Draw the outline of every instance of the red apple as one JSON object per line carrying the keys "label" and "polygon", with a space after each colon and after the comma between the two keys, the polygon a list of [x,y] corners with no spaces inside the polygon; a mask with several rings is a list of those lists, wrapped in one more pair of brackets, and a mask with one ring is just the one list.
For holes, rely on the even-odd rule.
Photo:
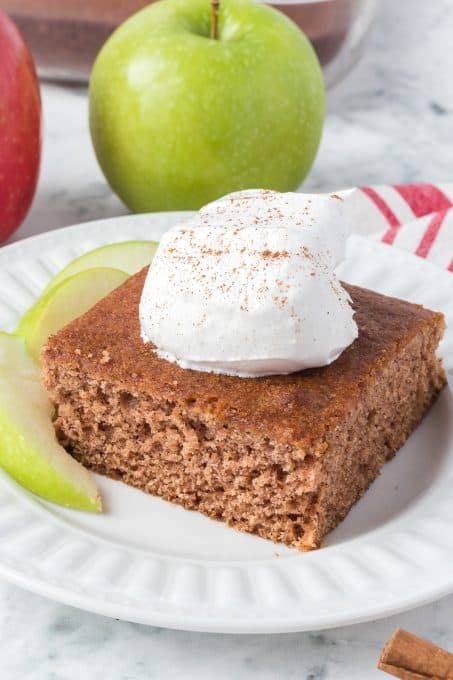
{"label": "red apple", "polygon": [[34,195],[39,171],[41,147],[41,105],[39,85],[32,57],[21,35],[13,22],[4,12],[0,10],[0,241],[6,240],[18,227],[26,216]]}

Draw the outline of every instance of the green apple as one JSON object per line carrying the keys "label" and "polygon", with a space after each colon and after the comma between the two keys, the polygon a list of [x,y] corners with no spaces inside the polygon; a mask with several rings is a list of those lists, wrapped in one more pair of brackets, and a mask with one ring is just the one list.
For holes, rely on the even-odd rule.
{"label": "green apple", "polygon": [[53,277],[47,286],[46,291],[60,283],[67,278],[81,271],[96,267],[108,267],[118,269],[130,275],[134,274],[150,263],[154,255],[159,244],[153,241],[126,241],[99,247],[84,254],[72,261],[63,269]]}
{"label": "green apple", "polygon": [[312,165],[319,144],[324,114],[324,86],[320,67],[309,41],[293,22],[277,10],[250,0],[220,0],[219,21],[216,37],[210,38],[211,0],[161,0],[142,10],[128,20],[110,37],[97,58],[90,81],[90,128],[97,158],[110,185],[128,207],[137,212],[167,210],[198,209],[204,204],[229,192],[247,188],[266,188],[284,191],[296,189]]}
{"label": "green apple", "polygon": [[0,466],[20,484],[48,500],[70,507],[84,510],[101,511],[101,500],[93,478],[88,471],[66,452],[57,441],[52,423],[53,408],[41,383],[39,369],[27,353],[23,340],[18,337],[0,332]]}
{"label": "green apple", "polygon": [[34,305],[23,316],[16,330],[16,334],[24,339],[27,350],[35,361],[39,361],[40,349],[50,335],[54,333],[71,321],[84,313],[107,294],[120,285],[128,278],[128,274],[117,269],[97,267],[77,273],[44,292]]}

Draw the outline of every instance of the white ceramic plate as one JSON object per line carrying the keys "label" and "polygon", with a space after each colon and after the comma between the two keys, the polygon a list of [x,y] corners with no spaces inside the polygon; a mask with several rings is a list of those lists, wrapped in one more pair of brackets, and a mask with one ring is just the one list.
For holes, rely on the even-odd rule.
{"label": "white ceramic plate", "polygon": [[[420,427],[338,529],[329,536],[324,549],[303,554],[233,530],[193,512],[189,512],[111,480],[98,478],[107,511],[99,517],[50,505],[22,489],[5,475],[0,475],[0,574],[17,584],[54,599],[90,611],[137,622],[191,630],[246,633],[298,631],[348,624],[388,615],[427,602],[453,590],[453,450],[452,395],[447,388]],[[53,274],[74,257],[97,245],[132,238],[158,239],[163,231],[181,218],[181,214],[131,216],[80,225],[35,237],[0,250],[0,328],[10,330]],[[453,277],[404,252],[353,236],[341,274],[344,279],[444,311],[453,330]],[[453,331],[449,330],[441,349],[447,369],[453,369]]]}

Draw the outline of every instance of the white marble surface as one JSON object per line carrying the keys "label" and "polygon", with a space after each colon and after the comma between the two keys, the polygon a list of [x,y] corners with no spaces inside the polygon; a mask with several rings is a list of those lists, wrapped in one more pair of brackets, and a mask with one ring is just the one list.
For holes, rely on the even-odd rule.
{"label": "white marble surface", "polygon": [[[201,680],[303,679],[365,680],[384,676],[374,669],[381,646],[399,624],[453,650],[453,596],[402,615],[377,622],[319,633],[251,637],[208,635],[170,631],[116,621],[74,610],[0,582],[0,678],[7,680],[83,680],[106,677],[112,680],[161,680],[197,677]],[[380,15],[364,59],[340,86],[330,93],[325,133],[317,162],[305,186],[319,191],[357,184],[421,180],[452,180],[453,94],[451,39],[453,28],[453,5],[450,0],[380,0]],[[15,238],[86,220],[125,213],[125,209],[106,187],[92,153],[86,122],[87,99],[84,89],[67,90],[53,86],[43,87],[45,125],[44,158],[38,194],[30,214]]]}

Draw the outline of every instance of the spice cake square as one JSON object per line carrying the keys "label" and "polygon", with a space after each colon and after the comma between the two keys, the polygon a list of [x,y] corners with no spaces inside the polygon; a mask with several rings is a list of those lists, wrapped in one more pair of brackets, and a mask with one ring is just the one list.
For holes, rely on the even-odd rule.
{"label": "spice cake square", "polygon": [[60,440],[71,454],[89,468],[247,532],[303,550],[318,548],[326,534],[337,526],[422,419],[446,381],[444,372],[435,352],[444,330],[443,316],[417,305],[344,284],[352,299],[360,336],[330,365],[290,374],[256,378],[242,378],[187,370],[158,357],[150,344],[144,344],[140,336],[138,307],[146,275],[146,268],[48,340],[42,354],[44,383],[56,408],[55,427]]}

